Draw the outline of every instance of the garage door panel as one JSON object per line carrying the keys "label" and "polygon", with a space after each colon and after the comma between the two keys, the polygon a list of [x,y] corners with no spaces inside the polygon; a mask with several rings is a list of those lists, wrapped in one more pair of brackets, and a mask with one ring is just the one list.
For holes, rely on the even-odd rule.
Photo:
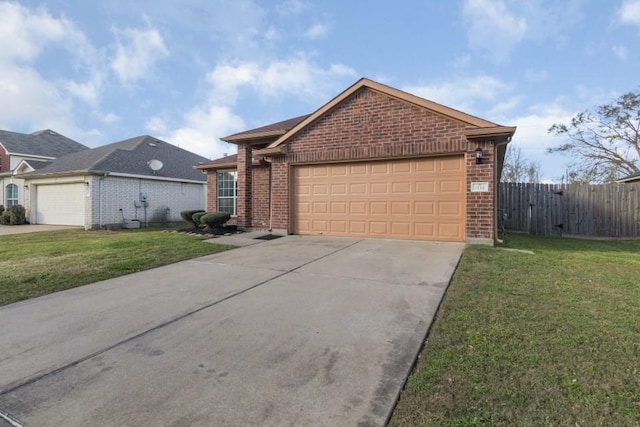
{"label": "garage door panel", "polygon": [[62,184],[40,185],[36,185],[36,223],[41,224],[64,225],[76,225],[80,226],[84,225],[85,207],[85,193],[86,187],[84,183],[74,183],[70,184]]}
{"label": "garage door panel", "polygon": [[466,182],[463,156],[369,162],[334,165],[308,165],[294,168],[294,232],[302,234],[331,234],[345,236],[363,236],[428,240],[464,241]]}

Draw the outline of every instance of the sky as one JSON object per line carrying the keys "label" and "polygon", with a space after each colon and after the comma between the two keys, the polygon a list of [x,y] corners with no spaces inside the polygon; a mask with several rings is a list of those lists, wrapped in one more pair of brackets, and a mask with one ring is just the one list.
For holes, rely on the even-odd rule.
{"label": "sky", "polygon": [[48,0],[0,1],[0,129],[28,133],[48,127],[91,147],[149,134],[211,159],[234,153],[236,147],[218,140],[226,135],[313,112],[363,76],[503,125],[519,127],[511,143],[520,148],[526,159],[539,163],[545,181],[559,181],[571,157],[546,154],[546,149],[564,142],[546,131],[553,123],[567,123],[575,113],[609,102],[627,92],[639,89],[640,61],[640,0],[263,0],[107,0]]}

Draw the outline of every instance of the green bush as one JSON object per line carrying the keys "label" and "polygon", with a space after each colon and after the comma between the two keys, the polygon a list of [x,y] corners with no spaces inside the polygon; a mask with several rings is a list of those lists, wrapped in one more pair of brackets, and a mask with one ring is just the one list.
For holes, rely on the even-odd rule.
{"label": "green bush", "polygon": [[193,214],[201,212],[206,212],[205,211],[198,209],[200,210],[189,210],[181,211],[180,215],[183,220],[191,224],[196,228],[197,228],[198,224],[194,222],[193,218]]}
{"label": "green bush", "polygon": [[14,205],[5,210],[0,216],[0,224],[9,225],[20,225],[26,223],[26,213],[25,208],[21,205]]}
{"label": "green bush", "polygon": [[213,213],[208,213],[204,215],[200,218],[200,222],[205,225],[209,227],[209,229],[213,229],[222,227],[231,217],[228,212],[217,212]]}
{"label": "green bush", "polygon": [[197,212],[192,215],[192,221],[196,227],[200,227],[205,225],[201,223],[201,217],[208,213],[203,211],[201,212]]}
{"label": "green bush", "polygon": [[5,208],[4,209],[4,205],[0,205],[0,215],[4,212]]}

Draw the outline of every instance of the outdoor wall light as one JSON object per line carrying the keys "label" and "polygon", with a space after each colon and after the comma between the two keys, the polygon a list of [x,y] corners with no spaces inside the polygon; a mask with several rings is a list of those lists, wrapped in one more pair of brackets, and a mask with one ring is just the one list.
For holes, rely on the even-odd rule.
{"label": "outdoor wall light", "polygon": [[26,190],[30,189],[29,188],[28,184],[26,184],[22,187]]}
{"label": "outdoor wall light", "polygon": [[477,149],[476,147],[475,154],[476,164],[482,164],[483,153],[481,148],[479,146]]}

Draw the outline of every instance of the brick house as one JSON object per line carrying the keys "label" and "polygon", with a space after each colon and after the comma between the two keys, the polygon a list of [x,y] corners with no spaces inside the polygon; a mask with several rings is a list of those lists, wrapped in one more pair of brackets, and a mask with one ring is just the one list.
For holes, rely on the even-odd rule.
{"label": "brick house", "polygon": [[280,233],[392,238],[401,239],[493,243],[496,238],[497,185],[502,169],[506,146],[517,129],[496,124],[367,79],[362,79],[311,114],[228,136],[221,139],[238,145],[238,154],[195,166],[208,174],[208,211],[226,210],[236,217],[238,228],[246,230],[272,230]]}

